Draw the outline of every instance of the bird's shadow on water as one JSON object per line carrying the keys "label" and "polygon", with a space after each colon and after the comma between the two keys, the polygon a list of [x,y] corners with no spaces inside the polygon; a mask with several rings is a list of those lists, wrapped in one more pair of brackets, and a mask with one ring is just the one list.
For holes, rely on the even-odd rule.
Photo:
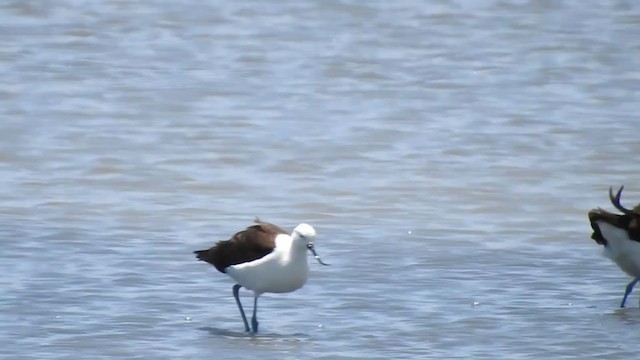
{"label": "bird's shadow on water", "polygon": [[612,315],[619,320],[629,324],[636,325],[640,324],[640,308],[634,307],[628,307],[624,308],[619,308],[613,311]]}
{"label": "bird's shadow on water", "polygon": [[201,327],[197,330],[208,332],[212,336],[233,339],[245,339],[255,341],[270,341],[297,342],[310,339],[310,335],[301,333],[289,334],[263,333],[258,332],[257,334],[241,331],[234,331],[226,329],[211,327]]}

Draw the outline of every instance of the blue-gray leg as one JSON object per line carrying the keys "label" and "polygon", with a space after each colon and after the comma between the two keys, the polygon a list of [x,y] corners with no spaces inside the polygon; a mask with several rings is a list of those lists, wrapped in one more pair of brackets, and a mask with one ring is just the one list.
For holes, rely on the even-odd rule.
{"label": "blue-gray leg", "polygon": [[255,296],[254,299],[254,304],[252,320],[251,326],[252,324],[252,330],[254,334],[258,332],[258,326],[259,324],[257,320],[257,308],[258,296]]}
{"label": "blue-gray leg", "polygon": [[625,291],[624,296],[621,303],[620,307],[623,308],[624,308],[625,303],[628,296],[632,291],[635,285],[640,281],[640,277],[636,277],[627,285]]}
{"label": "blue-gray leg", "polygon": [[242,287],[238,284],[233,285],[233,294],[241,314],[243,322],[245,327],[245,331],[249,332],[250,330],[246,316],[240,301],[239,296],[239,289]]}

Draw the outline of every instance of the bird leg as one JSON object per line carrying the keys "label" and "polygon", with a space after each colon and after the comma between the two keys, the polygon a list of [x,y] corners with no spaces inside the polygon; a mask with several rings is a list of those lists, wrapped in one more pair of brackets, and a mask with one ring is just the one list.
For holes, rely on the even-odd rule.
{"label": "bird leg", "polygon": [[621,303],[620,307],[623,308],[624,308],[625,303],[628,296],[632,291],[635,285],[640,281],[640,277],[636,277],[626,286],[624,296]]}
{"label": "bird leg", "polygon": [[254,296],[254,303],[252,321],[251,326],[252,324],[252,330],[254,334],[258,332],[258,326],[259,324],[257,320],[257,308],[258,296]]}
{"label": "bird leg", "polygon": [[251,331],[250,330],[246,316],[239,298],[239,290],[241,287],[241,285],[237,284],[236,283],[233,287],[233,295],[235,299],[241,314],[243,322],[244,322],[245,330],[247,332]]}

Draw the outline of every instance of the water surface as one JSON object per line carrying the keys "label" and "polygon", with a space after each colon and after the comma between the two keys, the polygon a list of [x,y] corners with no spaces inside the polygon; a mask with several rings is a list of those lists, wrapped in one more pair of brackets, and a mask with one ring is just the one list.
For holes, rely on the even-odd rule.
{"label": "water surface", "polygon": [[[586,5],[582,2],[498,1],[416,1],[144,2],[51,1],[4,1],[0,6],[0,193],[0,354],[6,359],[164,359],[245,359],[588,358],[627,359],[634,357],[640,316],[635,293],[628,309],[616,308],[629,279],[602,255],[590,235],[586,212],[596,206],[611,208],[606,192],[610,185],[627,184],[622,203],[632,207],[640,201],[638,116],[640,93],[640,6],[628,0]],[[332,267],[311,264],[311,279],[303,289],[287,295],[265,295],[260,302],[261,334],[246,336],[231,293],[231,281],[192,257],[191,251],[211,244],[250,224],[255,215],[290,229],[304,220],[318,229],[317,250]],[[252,298],[247,292],[244,301],[249,310]]]}

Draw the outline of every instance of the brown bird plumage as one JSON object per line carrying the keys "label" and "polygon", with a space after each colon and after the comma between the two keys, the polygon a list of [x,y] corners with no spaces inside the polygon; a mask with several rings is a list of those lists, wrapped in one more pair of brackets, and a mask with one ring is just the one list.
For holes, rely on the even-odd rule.
{"label": "brown bird plumage", "polygon": [[236,233],[228,240],[219,241],[209,249],[193,251],[198,259],[206,262],[212,265],[220,272],[225,273],[225,269],[230,266],[253,261],[261,258],[272,252],[275,247],[275,239],[278,234],[289,234],[285,230],[273,224],[262,221],[256,217],[255,221],[256,225],[249,226],[247,229]]}
{"label": "brown bird plumage", "polygon": [[609,188],[609,197],[612,204],[615,208],[622,212],[622,215],[607,211],[599,208],[591,210],[588,214],[591,226],[594,231],[591,238],[595,240],[598,244],[607,246],[608,242],[603,235],[597,223],[599,221],[607,223],[613,226],[626,231],[629,240],[640,242],[640,203],[632,209],[628,209],[621,205],[621,197],[624,186],[621,186],[614,197],[613,193],[613,189]]}

